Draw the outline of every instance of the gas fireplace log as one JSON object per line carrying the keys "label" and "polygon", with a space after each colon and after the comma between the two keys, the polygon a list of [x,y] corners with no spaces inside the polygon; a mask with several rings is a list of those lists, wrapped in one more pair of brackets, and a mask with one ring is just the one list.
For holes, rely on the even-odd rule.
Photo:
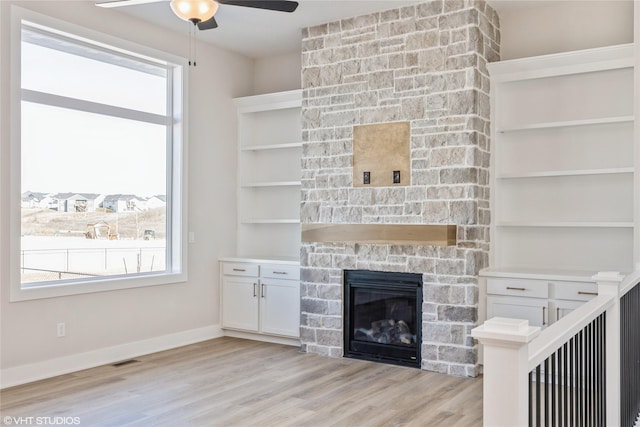
{"label": "gas fireplace log", "polygon": [[385,319],[372,322],[372,329],[360,328],[354,329],[354,339],[362,341],[374,342],[382,344],[393,344],[414,345],[416,341],[416,337],[411,331],[407,323],[403,320],[397,321],[393,319]]}

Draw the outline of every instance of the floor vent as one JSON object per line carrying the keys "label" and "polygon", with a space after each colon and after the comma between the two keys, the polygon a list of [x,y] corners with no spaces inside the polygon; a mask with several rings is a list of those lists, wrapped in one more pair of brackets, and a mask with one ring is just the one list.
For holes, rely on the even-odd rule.
{"label": "floor vent", "polygon": [[139,362],[139,360],[133,359],[129,359],[131,360],[127,360],[119,362],[112,364],[113,367],[119,367]]}

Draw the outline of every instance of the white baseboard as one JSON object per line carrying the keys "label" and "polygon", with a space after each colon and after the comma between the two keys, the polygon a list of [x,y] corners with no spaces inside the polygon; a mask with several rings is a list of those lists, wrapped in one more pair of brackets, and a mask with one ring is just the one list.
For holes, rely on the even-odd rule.
{"label": "white baseboard", "polygon": [[27,383],[91,368],[149,354],[224,336],[224,332],[218,324],[206,327],[184,331],[120,345],[29,364],[4,369],[0,370],[0,389],[11,387]]}
{"label": "white baseboard", "polygon": [[247,332],[226,329],[223,331],[225,336],[240,338],[259,341],[271,343],[288,345],[293,346],[300,347],[300,339],[296,338],[291,338],[259,334]]}

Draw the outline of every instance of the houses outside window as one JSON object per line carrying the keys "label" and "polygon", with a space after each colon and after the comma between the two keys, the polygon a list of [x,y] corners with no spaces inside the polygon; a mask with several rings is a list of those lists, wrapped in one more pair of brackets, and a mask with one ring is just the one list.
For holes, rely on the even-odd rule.
{"label": "houses outside window", "polygon": [[85,199],[77,199],[75,202],[75,211],[78,212],[86,212],[87,210],[87,200]]}
{"label": "houses outside window", "polygon": [[[19,64],[20,99],[13,99],[16,114],[13,120],[13,156],[19,155],[20,171],[13,174],[15,187],[20,186],[20,216],[13,221],[19,224],[19,235],[13,238],[12,300],[18,300],[184,281],[184,190],[182,175],[183,151],[183,60],[76,27],[23,11],[24,16],[12,22],[20,28],[18,44]],[[154,240],[145,239],[145,230],[153,230]]]}

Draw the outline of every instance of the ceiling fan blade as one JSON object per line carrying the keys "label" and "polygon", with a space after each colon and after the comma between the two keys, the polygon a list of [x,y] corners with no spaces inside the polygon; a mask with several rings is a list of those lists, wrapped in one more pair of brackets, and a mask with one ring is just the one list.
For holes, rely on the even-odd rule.
{"label": "ceiling fan blade", "polygon": [[197,23],[197,26],[199,30],[204,30],[213,29],[218,27],[218,25],[215,19],[215,17],[211,17],[209,20]]}
{"label": "ceiling fan blade", "polygon": [[95,6],[106,7],[104,8],[117,7],[135,5],[140,4],[160,2],[169,1],[167,0],[99,0],[95,1]]}
{"label": "ceiling fan blade", "polygon": [[295,11],[298,6],[298,2],[294,1],[278,0],[219,0],[220,4],[240,6],[254,8],[271,10],[285,12],[291,12]]}

